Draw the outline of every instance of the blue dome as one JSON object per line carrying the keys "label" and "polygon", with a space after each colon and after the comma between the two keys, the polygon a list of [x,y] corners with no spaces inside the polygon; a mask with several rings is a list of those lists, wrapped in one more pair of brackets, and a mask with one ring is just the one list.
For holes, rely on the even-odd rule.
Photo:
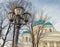
{"label": "blue dome", "polygon": [[33,25],[34,26],[41,25],[39,24],[44,24],[46,22],[43,20],[38,20],[40,21],[35,21]]}
{"label": "blue dome", "polygon": [[48,22],[43,25],[45,26],[52,26],[52,23]]}
{"label": "blue dome", "polygon": [[24,31],[23,34],[28,34],[32,33],[28,30],[26,31]]}

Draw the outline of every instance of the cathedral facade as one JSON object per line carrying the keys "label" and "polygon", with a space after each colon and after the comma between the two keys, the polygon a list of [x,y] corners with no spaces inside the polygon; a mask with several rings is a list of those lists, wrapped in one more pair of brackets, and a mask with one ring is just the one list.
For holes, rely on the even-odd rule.
{"label": "cathedral facade", "polygon": [[[42,33],[43,33],[42,36],[44,37],[40,38],[40,39],[38,47],[60,47],[60,32],[56,31],[52,23],[48,21],[45,22],[46,19],[43,20],[42,17],[42,15],[39,20],[34,22],[33,25],[33,31],[35,35],[36,38],[37,29],[38,31],[40,29],[41,32],[41,29],[38,27],[42,27],[42,31],[43,29]],[[22,47],[32,47],[32,42],[31,38],[32,40],[31,36],[31,32],[28,30],[24,30],[26,31],[23,31],[21,38],[21,43],[17,46]],[[41,37],[41,36],[40,35],[40,37]],[[38,39],[34,38],[37,39],[35,41]]]}

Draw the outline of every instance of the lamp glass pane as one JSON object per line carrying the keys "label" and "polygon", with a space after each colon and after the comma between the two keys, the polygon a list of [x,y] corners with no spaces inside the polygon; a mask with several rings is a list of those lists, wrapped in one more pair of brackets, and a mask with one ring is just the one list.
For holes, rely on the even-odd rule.
{"label": "lamp glass pane", "polygon": [[30,15],[28,14],[24,14],[23,16],[24,20],[28,20]]}
{"label": "lamp glass pane", "polygon": [[15,11],[16,16],[17,15],[21,15],[23,13],[23,9],[21,8],[16,8]]}
{"label": "lamp glass pane", "polygon": [[13,19],[13,13],[9,13],[9,15],[8,13],[9,19]]}
{"label": "lamp glass pane", "polygon": [[13,12],[9,12],[11,13],[8,13],[9,21],[12,22],[13,22],[14,18],[15,18]]}

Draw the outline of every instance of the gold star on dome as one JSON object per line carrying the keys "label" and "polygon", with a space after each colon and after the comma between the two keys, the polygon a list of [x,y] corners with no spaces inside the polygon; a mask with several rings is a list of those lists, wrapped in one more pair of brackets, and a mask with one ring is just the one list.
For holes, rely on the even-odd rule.
{"label": "gold star on dome", "polygon": [[49,17],[47,15],[44,20],[45,20],[46,23],[49,19]]}
{"label": "gold star on dome", "polygon": [[39,20],[42,20],[43,18],[44,11],[42,9],[40,16],[39,15]]}

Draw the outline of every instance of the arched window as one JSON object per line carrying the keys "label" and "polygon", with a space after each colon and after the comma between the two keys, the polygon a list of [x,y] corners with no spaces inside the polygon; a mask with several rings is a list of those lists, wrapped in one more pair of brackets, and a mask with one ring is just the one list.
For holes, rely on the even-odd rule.
{"label": "arched window", "polygon": [[52,32],[52,29],[49,29],[50,32]]}
{"label": "arched window", "polygon": [[45,32],[47,32],[47,29],[45,29]]}
{"label": "arched window", "polygon": [[26,37],[26,42],[28,42],[28,37]]}
{"label": "arched window", "polygon": [[29,38],[29,42],[31,42],[31,38]]}

